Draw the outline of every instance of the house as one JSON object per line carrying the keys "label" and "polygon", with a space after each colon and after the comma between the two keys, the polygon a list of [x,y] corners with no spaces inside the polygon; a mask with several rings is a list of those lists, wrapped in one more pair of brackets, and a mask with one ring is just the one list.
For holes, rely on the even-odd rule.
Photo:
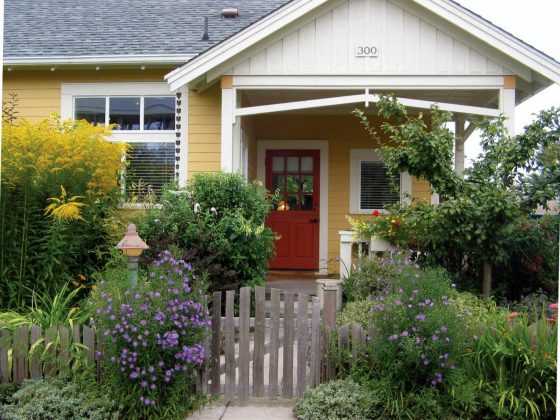
{"label": "house", "polygon": [[455,114],[457,170],[462,171],[462,144],[472,131],[471,117],[507,115],[509,128],[513,126],[515,106],[553,83],[560,83],[560,63],[451,0],[235,0],[228,3],[212,0],[131,0],[124,2],[57,0],[39,3],[28,0],[5,0],[4,95],[17,94],[19,116],[33,120],[47,118],[53,110],[65,118],[84,118],[94,123],[116,123],[113,140],[131,143],[130,168],[137,179],[158,187],[174,177],[183,182],[194,173],[204,171],[241,171],[247,178],[261,180],[270,190],[278,190],[283,197],[268,222],[281,236],[272,268],[326,270],[339,255],[339,232],[348,228],[346,214],[367,214],[408,194],[426,200],[435,200],[427,183],[400,173],[400,195],[387,187],[388,176],[373,143],[350,112],[357,105],[365,109],[376,123],[375,103],[380,93],[395,93],[404,104],[421,113],[433,103]]}

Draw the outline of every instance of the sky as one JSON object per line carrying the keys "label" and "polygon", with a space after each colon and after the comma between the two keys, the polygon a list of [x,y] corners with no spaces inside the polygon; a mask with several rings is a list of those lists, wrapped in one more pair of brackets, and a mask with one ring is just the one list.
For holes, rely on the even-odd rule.
{"label": "sky", "polygon": [[[493,23],[560,62],[560,0],[455,0],[465,7],[482,16]],[[555,85],[548,88],[516,107],[515,116],[515,130],[517,134],[523,131],[523,127],[534,119],[533,115],[544,109],[554,106],[560,106],[560,85]],[[470,160],[476,157],[480,151],[477,135],[473,134],[467,141],[465,149],[467,167]]]}

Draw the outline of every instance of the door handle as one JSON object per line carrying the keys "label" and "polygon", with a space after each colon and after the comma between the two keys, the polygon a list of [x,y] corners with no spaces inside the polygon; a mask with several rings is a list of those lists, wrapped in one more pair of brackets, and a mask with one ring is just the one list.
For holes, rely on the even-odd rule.
{"label": "door handle", "polygon": [[312,223],[318,223],[319,221],[319,219],[315,218],[317,219],[313,219],[308,222]]}

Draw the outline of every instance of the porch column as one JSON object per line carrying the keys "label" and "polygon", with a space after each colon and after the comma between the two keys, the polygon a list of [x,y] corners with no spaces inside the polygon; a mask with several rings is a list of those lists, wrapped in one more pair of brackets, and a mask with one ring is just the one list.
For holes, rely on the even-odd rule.
{"label": "porch column", "polygon": [[462,177],[464,172],[464,161],[465,157],[464,154],[465,132],[465,120],[456,120],[455,123],[455,169],[456,173]]}
{"label": "porch column", "polygon": [[222,93],[221,110],[221,169],[226,172],[231,172],[234,170],[233,165],[233,129],[235,121],[234,116],[234,108],[236,103],[235,96],[235,92],[233,88],[233,76],[225,75],[221,77],[221,89]]}
{"label": "porch column", "polygon": [[185,187],[188,177],[188,133],[189,123],[188,118],[189,114],[188,110],[189,90],[187,86],[185,86],[181,88],[177,94],[177,113],[180,119],[176,125],[176,149],[179,149],[178,176],[179,187]]}
{"label": "porch column", "polygon": [[515,135],[515,114],[516,92],[516,76],[504,76],[504,86],[501,90],[500,99],[500,111],[508,118],[505,122],[505,126],[510,136]]}

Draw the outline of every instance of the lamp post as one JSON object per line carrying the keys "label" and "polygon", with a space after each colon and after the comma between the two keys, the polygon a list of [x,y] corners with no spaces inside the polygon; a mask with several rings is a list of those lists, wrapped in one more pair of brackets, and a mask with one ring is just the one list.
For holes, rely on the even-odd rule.
{"label": "lamp post", "polygon": [[141,239],[136,230],[135,224],[129,224],[126,234],[121,241],[117,244],[116,248],[121,250],[128,258],[128,263],[129,277],[132,289],[137,288],[138,272],[138,265],[139,257],[145,249],[149,249],[146,243]]}

